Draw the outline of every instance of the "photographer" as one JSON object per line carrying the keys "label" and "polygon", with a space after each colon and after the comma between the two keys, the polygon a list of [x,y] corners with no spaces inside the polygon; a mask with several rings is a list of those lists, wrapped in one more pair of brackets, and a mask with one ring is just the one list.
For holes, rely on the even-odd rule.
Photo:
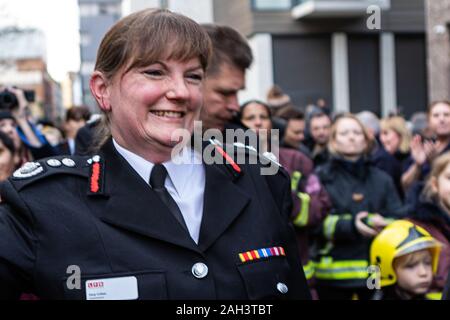
{"label": "photographer", "polygon": [[1,88],[0,93],[2,96],[0,100],[0,130],[10,136],[20,157],[20,164],[33,160],[55,155],[58,155],[58,151],[50,145],[41,132],[29,121],[27,113],[28,107],[28,103],[23,90],[16,88]]}

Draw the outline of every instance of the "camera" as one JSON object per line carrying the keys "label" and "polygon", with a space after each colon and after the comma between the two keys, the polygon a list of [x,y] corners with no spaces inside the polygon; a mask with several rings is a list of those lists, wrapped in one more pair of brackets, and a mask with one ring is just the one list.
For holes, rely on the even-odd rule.
{"label": "camera", "polygon": [[[18,107],[18,102],[17,98],[14,93],[6,89],[1,92],[0,93],[0,110],[10,110],[15,108]],[[25,97],[28,102],[34,102],[35,100],[35,92],[32,90],[23,90],[24,92]]]}

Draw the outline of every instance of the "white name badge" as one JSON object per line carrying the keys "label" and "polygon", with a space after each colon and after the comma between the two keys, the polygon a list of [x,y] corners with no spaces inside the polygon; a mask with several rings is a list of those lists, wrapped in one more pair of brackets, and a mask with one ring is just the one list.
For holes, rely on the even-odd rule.
{"label": "white name badge", "polygon": [[86,300],[134,300],[138,298],[138,292],[137,279],[133,275],[128,277],[113,278],[90,280],[86,281],[85,288],[86,286]]}

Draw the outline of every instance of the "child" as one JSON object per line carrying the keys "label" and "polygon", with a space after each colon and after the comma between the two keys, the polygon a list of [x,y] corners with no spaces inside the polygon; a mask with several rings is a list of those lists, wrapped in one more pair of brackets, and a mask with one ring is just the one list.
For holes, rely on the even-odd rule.
{"label": "child", "polygon": [[426,295],[429,291],[433,279],[433,275],[436,273],[441,245],[424,229],[406,220],[399,220],[392,223],[383,230],[374,240],[371,247],[371,265],[379,267],[380,285],[382,290],[378,290],[374,296],[374,300],[424,300],[428,298]]}
{"label": "child", "polygon": [[447,276],[450,269],[450,152],[447,152],[435,159],[432,164],[431,172],[422,190],[420,185],[414,188],[414,209],[412,210],[408,220],[417,225],[425,229],[434,238],[443,245],[440,255],[438,269],[433,281],[431,291],[434,292],[442,292],[445,285]]}

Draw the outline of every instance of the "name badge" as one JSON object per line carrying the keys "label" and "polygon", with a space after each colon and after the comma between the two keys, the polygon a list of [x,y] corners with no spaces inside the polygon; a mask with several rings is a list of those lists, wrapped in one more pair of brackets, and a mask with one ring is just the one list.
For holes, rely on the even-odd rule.
{"label": "name badge", "polygon": [[88,280],[85,285],[86,289],[86,300],[134,300],[138,298],[138,292],[137,279],[133,275],[128,277],[110,278],[104,279]]}

